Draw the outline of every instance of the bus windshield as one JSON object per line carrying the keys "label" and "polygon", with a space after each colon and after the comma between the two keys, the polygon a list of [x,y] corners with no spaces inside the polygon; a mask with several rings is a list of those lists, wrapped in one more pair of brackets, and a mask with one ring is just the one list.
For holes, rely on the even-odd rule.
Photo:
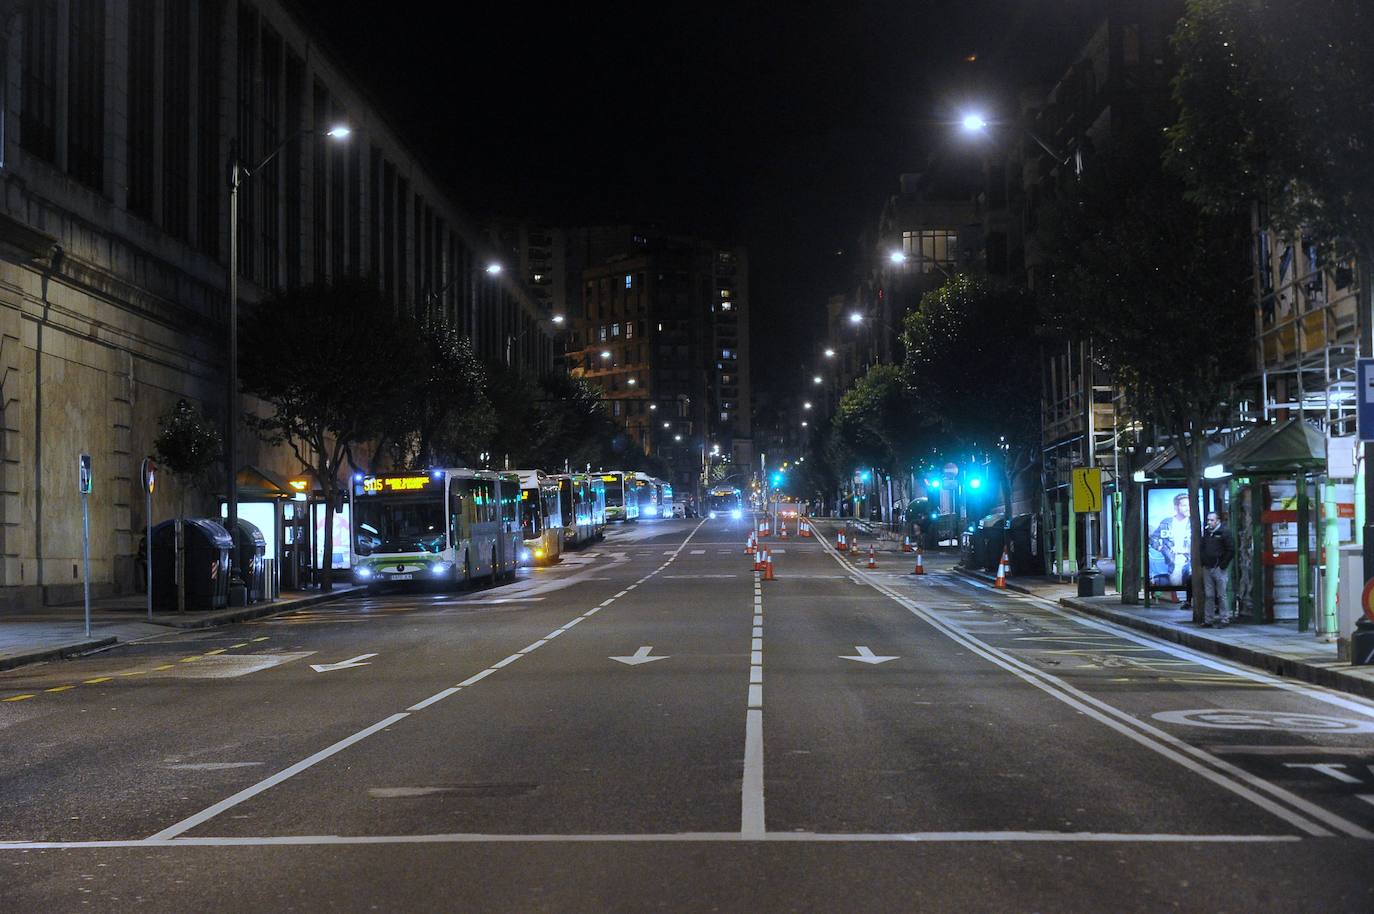
{"label": "bus windshield", "polygon": [[355,498],[353,525],[355,532],[355,551],[359,555],[424,552],[439,553],[445,548],[445,522],[442,495],[401,498]]}
{"label": "bus windshield", "polygon": [[607,482],[605,489],[606,503],[607,507],[618,507],[623,505],[623,488],[621,482]]}

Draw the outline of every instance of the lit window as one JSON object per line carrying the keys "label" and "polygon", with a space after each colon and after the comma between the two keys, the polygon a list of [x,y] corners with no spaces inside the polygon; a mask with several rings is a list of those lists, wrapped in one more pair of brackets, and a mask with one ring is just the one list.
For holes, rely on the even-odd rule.
{"label": "lit window", "polygon": [[732,293],[730,289],[720,289],[720,298],[723,300],[732,298]]}
{"label": "lit window", "polygon": [[634,326],[633,322],[625,322],[625,332],[624,334],[627,339],[633,338],[634,334]]}
{"label": "lit window", "polygon": [[607,340],[608,336],[608,330],[607,326],[603,325],[599,329],[599,340],[603,342]]}
{"label": "lit window", "polygon": [[611,337],[620,337],[620,324],[616,323],[611,325]]}
{"label": "lit window", "polygon": [[726,301],[721,303],[721,307],[722,311],[732,311],[732,302]]}
{"label": "lit window", "polygon": [[657,323],[657,328],[658,332],[663,332],[664,326],[662,322]]}
{"label": "lit window", "polygon": [[631,289],[633,286],[633,274],[626,274],[624,278],[624,287],[627,289]]}

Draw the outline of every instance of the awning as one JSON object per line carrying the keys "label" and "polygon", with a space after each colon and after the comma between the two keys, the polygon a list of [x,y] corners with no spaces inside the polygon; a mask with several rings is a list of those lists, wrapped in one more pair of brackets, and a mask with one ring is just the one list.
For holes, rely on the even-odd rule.
{"label": "awning", "polygon": [[[1153,483],[1186,483],[1187,476],[1175,447],[1171,445],[1154,455],[1137,473],[1143,473],[1145,479]],[[1222,451],[1222,445],[1215,443],[1208,443],[1207,448],[1208,455],[1203,464],[1214,464]]]}
{"label": "awning", "polygon": [[1213,463],[1220,463],[1224,469],[1234,475],[1290,475],[1324,471],[1326,467],[1325,440],[1321,432],[1301,419],[1294,418],[1277,425],[1265,425],[1254,428],[1222,453]]}
{"label": "awning", "polygon": [[290,498],[294,495],[294,491],[268,473],[251,465],[245,465],[236,473],[236,486],[238,499]]}

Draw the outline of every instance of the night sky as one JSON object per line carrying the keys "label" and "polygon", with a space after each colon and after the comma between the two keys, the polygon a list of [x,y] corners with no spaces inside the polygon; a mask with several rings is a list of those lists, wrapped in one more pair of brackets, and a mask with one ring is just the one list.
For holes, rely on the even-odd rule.
{"label": "night sky", "polygon": [[755,386],[774,389],[792,385],[824,322],[824,301],[848,284],[847,265],[834,252],[852,248],[862,229],[876,223],[884,197],[896,190],[899,173],[918,170],[930,150],[950,141],[949,120],[969,101],[994,97],[1005,111],[1023,84],[1052,84],[1104,0],[969,0],[962,2],[863,0],[841,3],[715,4],[357,3],[344,0],[296,0],[303,14],[390,114],[393,122],[474,215],[526,216],[571,225],[644,220],[748,246],[751,257]]}

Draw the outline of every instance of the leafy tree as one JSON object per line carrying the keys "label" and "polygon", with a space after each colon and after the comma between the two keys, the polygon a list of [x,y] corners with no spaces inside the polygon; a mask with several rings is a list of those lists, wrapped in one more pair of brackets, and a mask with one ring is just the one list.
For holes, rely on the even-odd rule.
{"label": "leafy tree", "polygon": [[380,457],[388,457],[394,467],[475,465],[495,430],[496,417],[486,393],[488,375],[473,352],[470,341],[445,321],[437,320],[426,323],[403,325],[402,331],[413,335],[417,359],[416,370],[402,372],[402,378],[412,385],[392,410],[373,458],[374,470]]}
{"label": "leafy tree", "polygon": [[[905,502],[904,469],[922,448],[929,430],[929,421],[906,387],[901,368],[891,364],[879,364],[871,367],[842,397],[832,422],[837,436],[838,453],[847,453],[862,464],[883,469],[897,480],[899,497]],[[839,474],[843,478],[852,465]]]}
{"label": "leafy tree", "polygon": [[1365,0],[1309,0],[1299,6],[1278,0],[1190,0],[1173,38],[1180,68],[1173,87],[1179,120],[1168,132],[1167,164],[1186,181],[1189,198],[1213,213],[1241,211],[1247,215],[1253,200],[1266,202],[1273,225],[1294,238],[1309,234],[1327,243],[1329,255],[1343,259],[1355,254],[1359,271],[1360,314],[1369,315],[1374,284],[1374,89],[1374,11]]}
{"label": "leafy tree", "polygon": [[[241,328],[240,371],[244,391],[261,399],[272,411],[265,417],[249,416],[246,421],[267,443],[288,445],[316,482],[326,501],[323,555],[332,556],[333,514],[344,493],[338,479],[346,461],[352,463],[352,448],[377,437],[415,386],[414,373],[419,365],[415,335],[373,285],[360,280],[349,280],[331,285],[314,285],[282,293],[261,303]],[[331,577],[326,567],[323,588],[331,589]]]}
{"label": "leafy tree", "polygon": [[178,482],[178,519],[184,518],[186,493],[188,489],[203,482],[209,470],[219,458],[221,450],[221,437],[213,425],[206,421],[201,412],[183,399],[178,401],[174,408],[160,420],[160,430],[154,441],[154,449],[158,462],[170,472]]}
{"label": "leafy tree", "polygon": [[1046,256],[1045,273],[1052,325],[1066,338],[1091,341],[1093,359],[1123,390],[1134,415],[1169,435],[1185,470],[1193,517],[1193,569],[1200,569],[1201,530],[1198,497],[1209,439],[1230,418],[1239,385],[1250,369],[1249,330],[1253,316],[1247,268],[1248,225],[1233,217],[1207,213],[1185,197],[1183,182],[1163,170],[1159,142],[1142,136],[1124,138],[1095,160],[1066,195],[1041,215],[1039,238]]}
{"label": "leafy tree", "polygon": [[960,274],[926,295],[904,321],[905,358],[902,376],[921,412],[939,434],[945,447],[998,455],[1005,511],[1010,516],[1015,481],[1034,464],[1040,447],[1038,313],[1034,298],[1025,289],[994,286],[983,280]]}
{"label": "leafy tree", "polygon": [[[500,422],[492,441],[491,449],[497,462],[509,459],[511,466],[561,469],[565,464],[574,467],[620,463],[633,456],[633,448],[626,447],[597,387],[584,380],[556,374],[538,378],[526,372],[500,366],[492,366],[491,400]],[[623,452],[617,457],[617,444]]]}

